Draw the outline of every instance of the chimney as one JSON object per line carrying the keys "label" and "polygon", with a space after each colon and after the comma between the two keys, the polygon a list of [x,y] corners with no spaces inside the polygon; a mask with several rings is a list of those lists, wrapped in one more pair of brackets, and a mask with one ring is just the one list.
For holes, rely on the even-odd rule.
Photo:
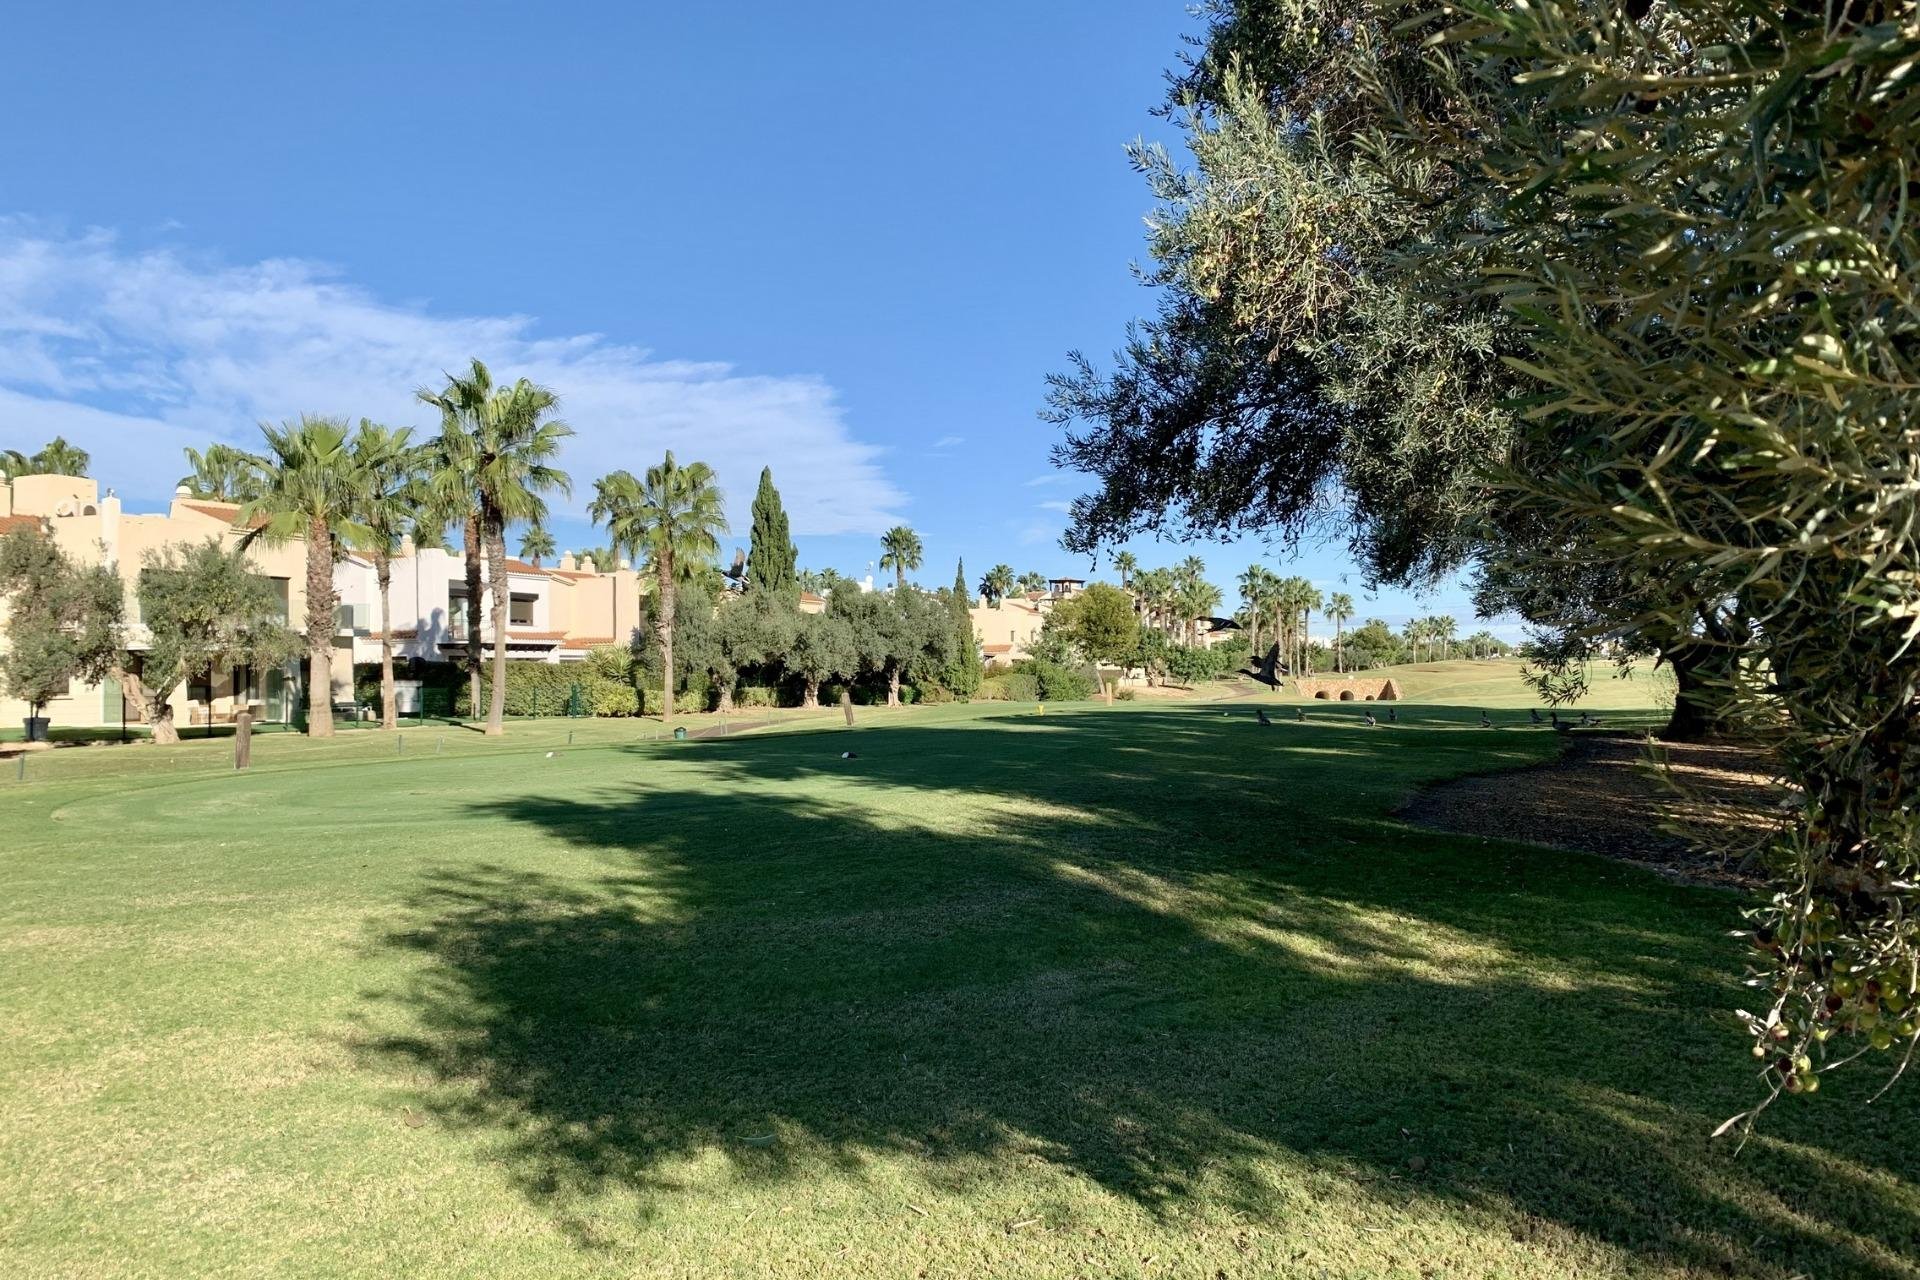
{"label": "chimney", "polygon": [[579,571],[586,573],[591,574],[596,572],[595,563],[591,556],[583,556],[579,562]]}
{"label": "chimney", "polygon": [[177,499],[184,499],[192,497],[192,491],[186,484],[177,485],[173,495]]}
{"label": "chimney", "polygon": [[569,549],[562,552],[557,565],[558,570],[569,572],[575,571],[577,567],[574,555]]}

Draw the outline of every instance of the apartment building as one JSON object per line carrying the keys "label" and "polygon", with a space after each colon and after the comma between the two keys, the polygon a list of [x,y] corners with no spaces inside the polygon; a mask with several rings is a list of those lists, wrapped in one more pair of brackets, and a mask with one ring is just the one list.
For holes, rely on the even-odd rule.
{"label": "apartment building", "polygon": [[[112,490],[101,496],[97,480],[81,477],[34,475],[0,480],[0,534],[21,527],[46,535],[77,561],[112,566],[126,586],[127,648],[138,653],[149,641],[139,617],[138,576],[153,554],[214,539],[232,549],[246,534],[237,504],[207,501],[178,490],[164,512],[129,514]],[[509,559],[508,653],[512,659],[552,662],[580,661],[593,646],[627,642],[643,621],[642,580],[626,563],[605,568],[566,555],[550,569]],[[464,555],[408,543],[392,564],[391,626],[397,657],[427,662],[458,662],[468,645]],[[169,699],[180,727],[230,722],[244,709],[261,722],[289,721],[304,709],[303,656],[273,670],[223,667],[186,682]],[[382,630],[376,572],[370,558],[349,553],[335,565],[336,622],[331,699],[336,706],[353,702],[353,664],[379,662]],[[141,723],[138,708],[125,703],[116,681],[72,685],[44,711],[55,725],[86,728]],[[306,619],[306,543],[296,538],[275,546],[256,540],[247,551],[250,563],[276,587],[288,625],[300,630]],[[490,656],[493,641],[487,577],[482,571],[482,644]],[[18,700],[0,695],[0,723],[19,724],[30,710]]]}

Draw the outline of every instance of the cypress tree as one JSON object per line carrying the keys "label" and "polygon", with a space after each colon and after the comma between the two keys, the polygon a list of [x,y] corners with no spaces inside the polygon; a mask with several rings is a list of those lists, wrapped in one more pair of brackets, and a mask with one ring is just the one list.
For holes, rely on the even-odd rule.
{"label": "cypress tree", "polygon": [[796,566],[798,552],[791,541],[789,522],[777,490],[774,486],[770,468],[763,468],[752,510],[749,557],[747,567],[749,589],[783,597],[796,597],[798,593]]}
{"label": "cypress tree", "polygon": [[951,691],[962,699],[969,699],[978,691],[983,677],[978,653],[977,642],[969,610],[971,596],[964,572],[964,562],[959,561],[956,568],[956,576],[951,592],[949,604],[955,636],[952,662],[945,682]]}

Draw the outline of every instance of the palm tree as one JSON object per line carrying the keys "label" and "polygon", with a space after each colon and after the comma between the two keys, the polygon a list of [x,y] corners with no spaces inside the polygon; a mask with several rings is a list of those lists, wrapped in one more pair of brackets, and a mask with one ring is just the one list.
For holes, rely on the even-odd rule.
{"label": "palm tree", "polygon": [[[441,433],[433,443],[427,488],[435,519],[444,527],[459,525],[462,532],[464,568],[464,662],[468,675],[470,715],[478,715],[481,697],[481,666],[482,640],[480,607],[484,550],[479,502],[472,467],[477,452],[469,446],[475,410],[492,395],[492,378],[484,364],[475,359],[468,377],[462,379],[449,374],[447,386],[440,392],[419,389],[417,399],[441,411]],[[456,620],[449,618],[450,632]]]}
{"label": "palm tree", "polygon": [[675,618],[675,593],[679,584],[718,554],[718,535],[728,531],[723,500],[710,467],[702,461],[680,466],[668,450],[663,463],[648,469],[643,480],[619,470],[596,482],[596,496],[589,505],[590,516],[608,527],[616,551],[624,549],[635,555],[644,555],[656,578],[655,628],[662,649],[664,691],[663,722],[670,722],[674,711],[673,637]]}
{"label": "palm tree", "polygon": [[332,577],[336,541],[346,546],[363,544],[369,532],[354,516],[359,479],[344,420],[305,414],[300,419],[277,426],[262,423],[269,463],[262,492],[243,507],[235,524],[256,524],[242,539],[243,546],[258,540],[276,544],[298,536],[306,540],[306,636],[308,652],[308,736],[331,737],[332,650],[336,627]]}
{"label": "palm tree", "polygon": [[1452,656],[1452,646],[1457,630],[1457,621],[1451,615],[1442,615],[1434,620],[1434,633],[1440,647],[1440,656],[1443,661]]}
{"label": "palm tree", "polygon": [[1296,604],[1299,609],[1302,669],[1307,674],[1312,675],[1314,665],[1310,628],[1312,615],[1323,606],[1323,594],[1302,578],[1300,592]]}
{"label": "palm tree", "polygon": [[1000,605],[1015,588],[1015,573],[1008,564],[997,564],[982,577],[979,586],[981,593],[996,605]]}
{"label": "palm tree", "polygon": [[883,553],[878,563],[883,571],[890,568],[896,572],[896,589],[904,590],[906,572],[921,568],[923,549],[921,539],[911,528],[900,524],[882,534]]}
{"label": "palm tree", "polygon": [[1138,571],[1138,561],[1132,553],[1122,550],[1113,556],[1113,567],[1120,577],[1122,590],[1130,588],[1133,575]]}
{"label": "palm tree", "polygon": [[393,556],[397,554],[402,536],[414,526],[421,503],[423,451],[412,443],[412,429],[381,426],[363,418],[349,445],[358,481],[353,501],[355,518],[368,530],[366,544],[374,561],[380,606],[381,653],[382,729],[396,729],[397,715],[393,652],[393,623],[390,599]]}
{"label": "palm tree", "polygon": [[32,462],[40,474],[85,477],[90,463],[90,455],[84,450],[65,441],[63,437],[57,436],[33,457]]}
{"label": "palm tree", "polygon": [[[505,530],[515,522],[543,523],[547,510],[544,493],[570,491],[569,477],[552,464],[571,428],[551,416],[559,401],[554,392],[523,378],[506,388],[496,388],[487,367],[475,358],[467,379],[452,378],[442,393],[420,392],[420,399],[443,409],[443,425],[450,409],[457,432],[442,432],[442,467],[435,483],[450,493],[462,480],[472,495],[468,532],[477,535],[487,561],[493,633],[492,686],[485,732],[496,737],[504,732],[504,719],[509,590],[506,567]],[[469,611],[477,609],[473,568],[474,551],[468,550]],[[469,652],[473,650],[479,627],[469,620]]]}
{"label": "palm tree", "polygon": [[554,555],[556,548],[556,544],[550,532],[541,524],[535,523],[529,525],[522,537],[518,553],[521,558],[529,561],[537,568],[541,566],[543,558]]}
{"label": "palm tree", "polygon": [[216,441],[203,452],[189,447],[183,450],[192,472],[179,480],[179,486],[187,488],[194,496],[215,501],[244,503],[258,496],[264,484],[264,462],[257,455]]}
{"label": "palm tree", "polygon": [[1343,639],[1344,622],[1354,616],[1355,611],[1353,601],[1349,593],[1335,592],[1330,595],[1326,603],[1325,614],[1336,626],[1335,656],[1337,672],[1344,674]]}
{"label": "palm tree", "polygon": [[1257,665],[1260,660],[1260,647],[1261,626],[1264,613],[1269,606],[1269,599],[1276,577],[1265,565],[1253,564],[1239,576],[1238,583],[1242,599],[1246,606],[1247,626],[1249,632],[1250,658]]}
{"label": "palm tree", "polygon": [[1027,571],[1019,576],[1016,585],[1022,592],[1037,592],[1044,591],[1047,586],[1047,580],[1044,575],[1037,571]]}
{"label": "palm tree", "polygon": [[12,478],[34,474],[35,470],[33,462],[26,454],[14,449],[0,450],[0,474]]}
{"label": "palm tree", "polygon": [[1214,617],[1223,602],[1223,594],[1218,587],[1202,578],[1185,579],[1177,592],[1179,607],[1187,628],[1189,645],[1198,645],[1200,636],[1199,620]]}

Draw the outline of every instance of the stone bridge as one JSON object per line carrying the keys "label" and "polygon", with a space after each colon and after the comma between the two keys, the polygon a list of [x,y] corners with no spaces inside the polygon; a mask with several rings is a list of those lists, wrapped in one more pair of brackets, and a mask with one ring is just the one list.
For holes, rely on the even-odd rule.
{"label": "stone bridge", "polygon": [[1358,701],[1398,701],[1402,696],[1397,682],[1391,678],[1351,677],[1302,677],[1295,682],[1295,689],[1303,696],[1321,700]]}

